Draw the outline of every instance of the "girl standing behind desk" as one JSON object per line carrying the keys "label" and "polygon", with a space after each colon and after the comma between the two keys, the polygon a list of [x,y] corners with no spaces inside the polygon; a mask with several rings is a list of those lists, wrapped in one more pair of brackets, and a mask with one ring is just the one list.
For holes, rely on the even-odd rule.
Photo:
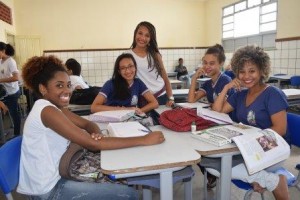
{"label": "girl standing behind desk", "polygon": [[113,200],[126,199],[138,199],[138,194],[134,189],[124,185],[105,183],[79,182],[62,178],[59,174],[59,163],[62,156],[65,152],[70,142],[73,142],[89,150],[94,151],[125,148],[129,147],[151,145],[162,143],[164,141],[164,137],[160,131],[154,132],[141,137],[121,138],[104,137],[101,133],[98,125],[79,116],[73,113],[66,108],[69,103],[71,92],[71,82],[62,61],[53,56],[43,56],[30,58],[22,69],[22,74],[25,85],[36,94],[39,98],[35,103],[25,122],[22,141],[20,167],[20,176],[17,191],[27,196],[31,199],[55,200],[76,199],[108,199]]}
{"label": "girl standing behind desk", "polygon": [[[160,105],[165,105],[170,106],[174,104],[174,98],[172,92],[172,88],[165,69],[164,66],[161,55],[158,49],[156,38],[156,32],[155,27],[150,23],[145,21],[138,24],[134,32],[134,37],[133,42],[129,51],[134,57],[137,63],[137,77],[143,81],[153,94],[157,100]],[[146,102],[140,101],[140,106],[143,106]]]}
{"label": "girl standing behind desk", "polygon": [[[135,78],[137,71],[136,63],[134,58],[131,54],[127,53],[125,54],[121,54],[117,59],[115,63],[113,75],[111,80],[107,81],[102,88],[100,92],[95,99],[91,107],[91,113],[102,111],[113,110],[118,110],[131,109],[135,110],[137,114],[140,114],[148,112],[158,107],[158,103],[154,96],[140,79]],[[138,105],[138,101],[140,97],[144,97],[147,103],[143,106],[139,108]]]}

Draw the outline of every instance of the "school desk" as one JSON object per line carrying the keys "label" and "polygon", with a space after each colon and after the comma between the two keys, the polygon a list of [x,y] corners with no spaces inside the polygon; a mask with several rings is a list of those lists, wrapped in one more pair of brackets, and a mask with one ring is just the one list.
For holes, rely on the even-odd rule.
{"label": "school desk", "polygon": [[300,105],[300,89],[282,89],[283,93],[284,92],[287,97],[287,99],[289,106],[296,105]]}
{"label": "school desk", "polygon": [[[182,141],[181,134],[168,131],[163,131],[166,140],[162,144],[147,146],[143,146],[114,150],[105,150],[101,152],[101,168],[103,173],[108,174],[117,178],[124,178],[147,175],[154,174],[160,174],[160,199],[167,200],[173,200],[173,172],[182,169],[187,166],[199,163],[201,156],[194,149],[189,147],[186,142]],[[155,130],[160,130],[162,126],[154,126],[149,128]]]}

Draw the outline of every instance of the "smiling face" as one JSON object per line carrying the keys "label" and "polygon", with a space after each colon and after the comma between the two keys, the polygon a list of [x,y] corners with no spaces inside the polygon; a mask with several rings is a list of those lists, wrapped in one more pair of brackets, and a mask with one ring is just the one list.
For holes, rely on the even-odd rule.
{"label": "smiling face", "polygon": [[243,86],[247,88],[252,88],[259,85],[261,82],[262,76],[260,71],[256,64],[255,64],[251,62],[245,62],[243,68],[239,70],[238,74],[238,78],[242,81]]}
{"label": "smiling face", "polygon": [[202,58],[203,67],[207,75],[208,76],[214,78],[212,77],[218,76],[220,72],[221,64],[223,64],[224,63],[219,63],[218,57],[216,55],[212,54],[207,54]]}
{"label": "smiling face", "polygon": [[41,84],[39,85],[39,89],[44,99],[48,100],[59,108],[62,108],[68,106],[71,94],[71,82],[69,77],[67,73],[65,72],[59,71],[55,73],[54,78],[49,80],[46,86]]}
{"label": "smiling face", "polygon": [[119,72],[122,77],[130,84],[131,84],[136,75],[136,67],[132,59],[130,58],[124,58],[120,60],[119,67]]}
{"label": "smiling face", "polygon": [[151,36],[149,30],[144,26],[140,26],[137,31],[135,37],[136,46],[143,48],[147,47],[147,46],[149,43],[151,39]]}

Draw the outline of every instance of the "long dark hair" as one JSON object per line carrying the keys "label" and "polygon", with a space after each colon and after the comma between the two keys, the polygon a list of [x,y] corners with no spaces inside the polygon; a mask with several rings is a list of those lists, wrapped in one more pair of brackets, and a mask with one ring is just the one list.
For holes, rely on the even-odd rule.
{"label": "long dark hair", "polygon": [[116,60],[114,67],[114,71],[113,74],[112,79],[114,90],[113,97],[120,100],[124,100],[130,97],[131,96],[131,92],[129,88],[128,82],[123,78],[120,72],[120,63],[122,59],[127,58],[131,59],[133,62],[136,70],[137,68],[136,62],[132,54],[128,53],[124,53],[124,54],[119,55]]}
{"label": "long dark hair", "polygon": [[[157,57],[157,53],[159,53],[160,54],[157,43],[156,34],[156,30],[154,26],[150,22],[144,21],[138,24],[134,32],[133,41],[133,42],[130,48],[132,49],[136,47],[136,43],[135,39],[138,29],[143,26],[147,28],[149,32],[150,36],[150,41],[147,47],[148,55],[147,53],[148,67],[152,72],[156,68],[157,78],[159,74],[161,77],[161,74],[162,70]],[[153,58],[154,62],[154,67],[152,64],[152,59],[150,58]]]}

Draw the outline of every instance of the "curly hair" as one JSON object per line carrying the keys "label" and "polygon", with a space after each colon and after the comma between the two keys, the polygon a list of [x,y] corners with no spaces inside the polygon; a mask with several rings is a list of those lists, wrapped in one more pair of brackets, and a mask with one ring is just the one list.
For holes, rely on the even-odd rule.
{"label": "curly hair", "polygon": [[61,60],[54,56],[37,56],[30,58],[24,65],[22,69],[22,77],[24,81],[25,86],[39,97],[43,97],[39,90],[39,84],[41,84],[45,86],[47,86],[48,81],[52,79],[58,71],[65,72],[67,73],[66,69],[64,65]]}
{"label": "curly hair", "polygon": [[[153,71],[155,67],[157,75],[158,76],[156,77],[161,76],[162,70],[159,63],[157,56],[157,53],[160,54],[157,43],[156,34],[156,30],[154,26],[150,22],[144,21],[138,24],[134,32],[133,41],[133,42],[130,48],[132,49],[136,47],[136,43],[135,38],[139,28],[142,27],[146,27],[148,30],[150,35],[150,39],[149,43],[147,47],[148,54],[147,55],[148,64],[148,68],[152,70],[149,71]],[[154,67],[152,64],[152,59],[150,58],[153,58],[154,63]]]}
{"label": "curly hair", "polygon": [[231,60],[231,64],[233,72],[238,76],[240,70],[244,68],[245,63],[249,62],[255,64],[258,68],[261,73],[261,81],[262,83],[268,80],[270,72],[270,58],[268,54],[261,48],[260,47],[251,45],[252,46],[246,46],[239,49],[235,52]]}

